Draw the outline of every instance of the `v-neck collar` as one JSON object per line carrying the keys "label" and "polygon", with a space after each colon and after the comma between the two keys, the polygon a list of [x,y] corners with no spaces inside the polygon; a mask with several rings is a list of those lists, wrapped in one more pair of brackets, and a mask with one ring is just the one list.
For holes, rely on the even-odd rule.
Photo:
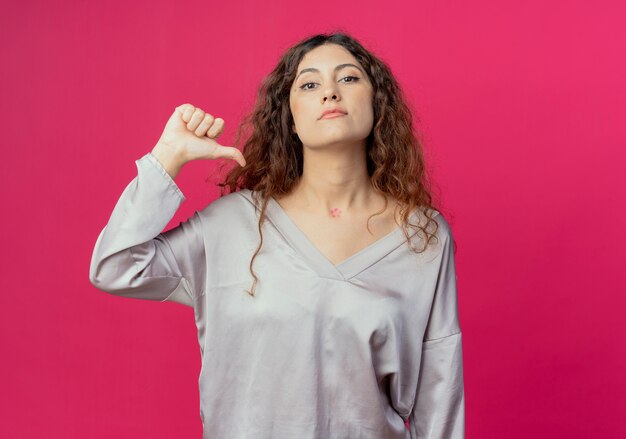
{"label": "v-neck collar", "polygon": [[[349,280],[382,259],[406,241],[402,228],[398,226],[392,231],[335,265],[315,246],[307,236],[297,225],[274,198],[270,196],[266,210],[267,216],[286,240],[306,261],[319,276],[340,280]],[[254,204],[249,190],[243,190],[247,193],[239,192]]]}

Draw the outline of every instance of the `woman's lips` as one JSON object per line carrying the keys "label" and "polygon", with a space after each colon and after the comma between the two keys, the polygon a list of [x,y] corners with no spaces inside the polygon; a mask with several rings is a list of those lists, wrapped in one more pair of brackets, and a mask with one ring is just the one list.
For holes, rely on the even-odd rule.
{"label": "woman's lips", "polygon": [[346,113],[338,112],[331,112],[333,113],[328,113],[321,117],[321,119],[325,119],[338,117],[346,115],[344,114]]}

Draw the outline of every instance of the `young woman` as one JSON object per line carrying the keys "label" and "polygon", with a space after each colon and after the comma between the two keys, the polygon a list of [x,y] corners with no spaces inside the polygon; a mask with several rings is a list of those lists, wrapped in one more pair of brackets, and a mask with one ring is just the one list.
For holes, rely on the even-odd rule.
{"label": "young woman", "polygon": [[[448,223],[432,203],[421,146],[413,131],[411,113],[389,68],[351,36],[339,34],[312,36],[288,50],[262,84],[257,104],[236,133],[239,140],[244,126],[250,126],[242,151],[216,142],[225,122],[188,103],[175,109],[154,149],[136,161],[138,174],[124,190],[108,222],[97,239],[90,266],[90,280],[98,289],[124,297],[176,302],[193,307],[202,356],[200,410],[205,438],[341,439],[464,438],[464,392],[461,330],[458,315],[453,235]],[[220,197],[171,230],[163,232],[185,197],[174,181],[184,164],[192,160],[228,158],[238,163],[225,178]]]}

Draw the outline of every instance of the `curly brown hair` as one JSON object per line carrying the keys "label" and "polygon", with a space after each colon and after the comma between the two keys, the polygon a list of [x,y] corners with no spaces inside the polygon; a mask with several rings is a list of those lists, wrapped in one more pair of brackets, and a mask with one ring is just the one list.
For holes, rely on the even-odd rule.
{"label": "curly brown hair", "polygon": [[[323,44],[338,44],[348,50],[358,61],[368,75],[373,87],[374,126],[366,141],[367,169],[373,187],[377,192],[389,194],[397,200],[403,222],[403,231],[411,249],[418,253],[427,249],[431,239],[437,240],[438,223],[435,219],[433,185],[428,176],[425,164],[423,146],[413,129],[413,115],[405,100],[404,94],[388,66],[345,32],[336,32],[329,34],[318,34],[300,41],[284,53],[271,73],[264,78],[259,88],[256,103],[251,112],[244,116],[237,130],[234,145],[238,145],[241,138],[246,139],[241,149],[246,161],[246,167],[234,166],[219,185],[223,197],[227,186],[230,193],[243,189],[250,189],[257,204],[262,206],[258,226],[260,242],[249,264],[254,281],[248,294],[254,296],[258,278],[252,269],[253,263],[263,244],[262,225],[266,217],[265,212],[270,197],[289,193],[296,184],[303,171],[303,146],[297,134],[292,131],[293,119],[289,104],[290,89],[297,73],[297,67],[307,52]],[[425,245],[420,251],[412,246],[408,227],[423,234]],[[409,223],[409,216],[418,207],[422,208],[427,222],[422,225]],[[432,226],[436,228],[431,232],[427,231]]]}

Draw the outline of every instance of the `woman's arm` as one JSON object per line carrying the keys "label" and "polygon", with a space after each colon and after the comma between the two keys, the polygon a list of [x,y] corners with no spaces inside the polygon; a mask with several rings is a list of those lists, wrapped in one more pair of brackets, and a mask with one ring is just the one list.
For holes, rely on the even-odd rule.
{"label": "woman's arm", "polygon": [[184,164],[190,160],[225,158],[236,160],[241,166],[245,166],[245,159],[237,148],[221,145],[214,140],[223,132],[224,121],[190,104],[183,104],[175,109],[154,149],[136,162],[138,174],[125,189],[117,203],[107,224],[99,235],[92,255],[89,277],[92,284],[103,291],[127,297],[163,301],[167,300],[192,306],[194,298],[202,294],[206,275],[206,256],[200,215],[196,212],[192,217],[167,232],[161,233],[185,198],[174,180]]}
{"label": "woman's arm", "polygon": [[[113,294],[133,298],[176,302],[192,306],[194,297],[201,293],[205,277],[205,252],[200,218],[197,212],[186,221],[165,233],[161,233],[172,218],[185,197],[161,162],[157,159],[158,149],[152,151],[136,161],[138,174],[124,190],[115,207],[108,222],[97,239],[91,260],[89,278],[91,283],[100,290]],[[175,159],[168,161],[160,155],[172,173],[177,174],[180,169]]]}
{"label": "woman's arm", "polygon": [[415,401],[409,420],[410,435],[411,439],[462,439],[465,435],[465,416],[462,339],[458,313],[456,275],[452,234],[448,223],[440,214],[436,217],[439,221],[443,246],[441,264],[429,319],[423,343],[418,385]]}

